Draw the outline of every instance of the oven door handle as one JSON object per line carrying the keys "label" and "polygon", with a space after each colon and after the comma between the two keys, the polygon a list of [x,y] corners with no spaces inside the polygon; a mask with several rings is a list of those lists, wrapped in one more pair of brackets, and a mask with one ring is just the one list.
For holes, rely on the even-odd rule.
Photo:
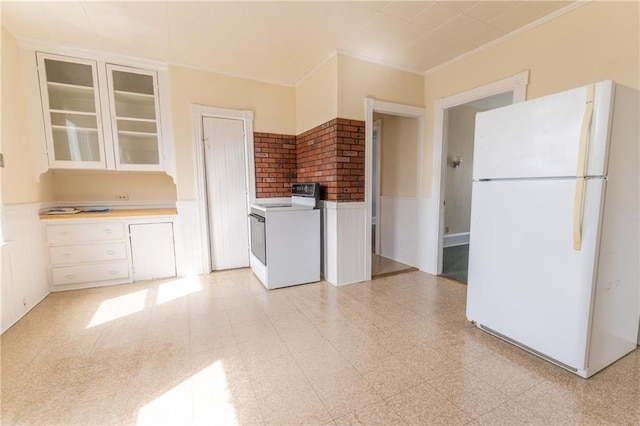
{"label": "oven door handle", "polygon": [[265,218],[257,214],[253,213],[249,214],[249,216],[259,221],[257,222],[263,223],[265,222]]}

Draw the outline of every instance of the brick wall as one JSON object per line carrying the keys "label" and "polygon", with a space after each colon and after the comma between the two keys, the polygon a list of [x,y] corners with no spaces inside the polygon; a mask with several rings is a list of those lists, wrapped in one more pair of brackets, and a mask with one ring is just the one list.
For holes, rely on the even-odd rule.
{"label": "brick wall", "polygon": [[256,181],[256,198],[277,197],[289,197],[291,194],[290,189],[291,183],[296,182],[296,136],[292,135],[288,135],[254,132],[255,169]]}
{"label": "brick wall", "polygon": [[297,178],[299,182],[321,182],[321,199],[335,201],[364,201],[364,174],[365,134],[363,121],[352,120],[337,118],[307,131],[297,136]]}
{"label": "brick wall", "polygon": [[361,121],[336,118],[296,136],[261,133],[254,133],[257,198],[290,196],[290,184],[296,182],[319,182],[321,186],[321,199],[332,201],[364,201],[365,123]]}

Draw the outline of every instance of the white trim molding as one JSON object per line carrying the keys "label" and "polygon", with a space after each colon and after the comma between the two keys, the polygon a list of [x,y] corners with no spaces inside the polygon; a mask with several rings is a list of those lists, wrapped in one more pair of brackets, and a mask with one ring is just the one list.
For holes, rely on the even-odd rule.
{"label": "white trim molding", "polygon": [[433,137],[432,192],[432,204],[429,209],[429,216],[426,222],[429,224],[427,248],[427,262],[425,271],[438,276],[442,271],[442,261],[444,226],[444,211],[443,198],[446,168],[442,166],[446,164],[447,146],[444,138],[445,110],[457,106],[488,97],[509,92],[513,92],[513,103],[521,102],[526,99],[526,90],[529,79],[529,71],[525,70],[512,76],[444,98],[438,99],[434,102]]}
{"label": "white trim molding", "polygon": [[422,193],[422,168],[425,112],[425,108],[401,104],[377,100],[372,98],[365,98],[364,102],[365,110],[365,202],[364,245],[364,280],[371,280],[371,222],[372,200],[372,179],[373,157],[372,153],[373,125],[373,112],[406,117],[418,119],[417,153],[416,164],[417,169],[416,180],[416,195],[419,197]]}
{"label": "white trim molding", "polygon": [[253,121],[253,110],[241,110],[192,104],[191,107],[192,125],[194,137],[195,167],[196,173],[197,197],[195,201],[197,208],[197,229],[191,243],[199,245],[198,253],[199,259],[194,262],[195,273],[204,274],[211,272],[211,262],[208,225],[208,214],[203,136],[203,118],[207,117],[239,120],[243,121],[246,166],[246,175],[248,188],[247,201],[247,208],[254,204],[256,199],[255,164]]}

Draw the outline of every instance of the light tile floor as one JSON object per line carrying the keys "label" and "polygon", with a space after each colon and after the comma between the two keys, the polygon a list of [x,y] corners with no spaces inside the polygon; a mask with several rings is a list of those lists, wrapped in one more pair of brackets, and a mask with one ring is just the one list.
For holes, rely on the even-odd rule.
{"label": "light tile floor", "polygon": [[640,352],[634,352],[586,381],[482,332],[465,321],[465,287],[417,271],[338,288],[324,282],[267,292],[249,270],[234,270],[195,278],[140,282],[129,285],[52,294],[1,337],[2,363],[2,424],[290,424],[353,424],[410,425],[453,424],[496,425],[640,424]]}

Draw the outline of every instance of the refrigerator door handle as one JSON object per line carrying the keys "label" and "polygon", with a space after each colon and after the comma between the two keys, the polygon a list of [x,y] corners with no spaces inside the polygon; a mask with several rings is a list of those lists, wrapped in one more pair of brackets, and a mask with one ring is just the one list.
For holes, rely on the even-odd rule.
{"label": "refrigerator door handle", "polygon": [[587,96],[585,109],[581,129],[579,145],[577,171],[576,190],[574,199],[573,220],[573,246],[574,250],[580,250],[582,241],[582,227],[584,203],[584,190],[587,159],[588,148],[591,124],[593,115],[593,106],[595,89],[595,85],[591,85],[587,87]]}

